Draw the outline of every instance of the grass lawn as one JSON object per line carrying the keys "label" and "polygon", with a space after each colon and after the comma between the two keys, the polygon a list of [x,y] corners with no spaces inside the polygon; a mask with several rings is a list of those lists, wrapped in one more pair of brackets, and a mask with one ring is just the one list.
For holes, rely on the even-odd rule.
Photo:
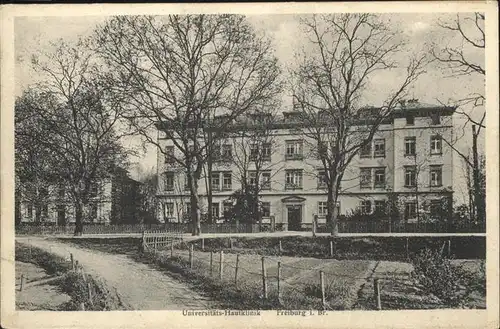
{"label": "grass lawn", "polygon": [[[126,254],[138,261],[149,262],[163,269],[219,300],[227,303],[228,307],[246,309],[250,308],[271,309],[281,308],[298,309],[322,308],[319,271],[323,271],[327,309],[376,309],[373,294],[373,277],[381,278],[382,309],[421,309],[466,307],[485,308],[485,294],[482,287],[476,287],[465,304],[450,306],[433,296],[423,292],[410,277],[412,267],[408,260],[423,249],[441,250],[445,241],[451,240],[451,257],[465,260],[452,260],[453,265],[460,266],[473,275],[479,275],[479,264],[485,257],[485,239],[481,237],[458,237],[448,238],[412,237],[408,239],[408,255],[406,251],[406,237],[336,238],[334,258],[330,258],[330,237],[274,237],[268,238],[232,237],[232,248],[228,238],[204,238],[204,251],[201,250],[201,239],[175,247],[174,258],[170,258],[170,251],[159,251],[156,255],[139,253],[140,238],[80,239],[58,239],[82,247],[118,254]],[[262,256],[265,256],[268,300],[263,300],[262,265]],[[219,278],[219,253],[222,249],[224,253],[222,282]],[[278,261],[281,262],[280,297],[278,302],[277,287]],[[193,269],[189,265],[189,243],[194,245]],[[236,254],[239,254],[238,274],[235,282]],[[214,251],[211,270],[210,265],[210,251]],[[282,250],[278,247],[281,240]]]}

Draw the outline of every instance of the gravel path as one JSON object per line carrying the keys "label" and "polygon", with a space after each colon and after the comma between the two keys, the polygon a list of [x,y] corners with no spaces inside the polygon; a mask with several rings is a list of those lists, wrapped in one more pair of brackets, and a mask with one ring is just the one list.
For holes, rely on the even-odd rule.
{"label": "gravel path", "polygon": [[164,273],[150,267],[146,264],[139,263],[124,255],[115,255],[79,248],[75,246],[39,238],[29,237],[31,238],[15,238],[21,243],[30,244],[48,251],[52,253],[69,259],[69,254],[73,253],[74,259],[78,261],[89,274],[94,274],[105,280],[108,285],[116,289],[123,303],[135,310],[170,310],[193,309],[206,309],[214,307],[214,302],[190,289],[184,284]]}

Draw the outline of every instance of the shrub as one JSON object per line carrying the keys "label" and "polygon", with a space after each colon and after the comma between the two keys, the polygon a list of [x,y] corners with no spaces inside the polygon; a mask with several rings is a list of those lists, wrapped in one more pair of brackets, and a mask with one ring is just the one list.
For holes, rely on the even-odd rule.
{"label": "shrub", "polygon": [[425,249],[417,254],[411,259],[414,267],[413,278],[416,284],[424,291],[437,297],[446,304],[453,305],[457,305],[461,303],[464,297],[461,287],[466,279],[466,275],[463,270],[452,265],[449,259],[442,256],[441,252],[428,249]]}
{"label": "shrub", "polygon": [[[81,273],[75,272],[68,272],[63,277],[59,285],[62,291],[68,294],[72,299],[62,307],[66,310],[79,310],[80,304],[85,303],[85,310],[91,311],[114,310],[122,310],[126,308],[121,301],[116,292],[112,292],[106,287],[104,283],[98,281],[89,275],[87,275],[85,280]],[[89,297],[89,287],[91,291],[91,300]]]}
{"label": "shrub", "polygon": [[62,257],[49,253],[42,249],[36,247],[32,247],[16,242],[15,247],[15,257],[16,261],[19,261],[34,264],[42,268],[50,275],[60,275],[68,271],[71,266],[69,262]]}
{"label": "shrub", "polygon": [[[326,283],[325,288],[325,299],[327,303],[327,309],[342,310],[350,309],[356,299],[356,297],[349,288],[350,284],[344,280],[338,279],[333,279]],[[322,298],[321,292],[321,288],[320,284],[307,284],[304,289],[304,295],[307,297],[314,297],[316,302]]]}

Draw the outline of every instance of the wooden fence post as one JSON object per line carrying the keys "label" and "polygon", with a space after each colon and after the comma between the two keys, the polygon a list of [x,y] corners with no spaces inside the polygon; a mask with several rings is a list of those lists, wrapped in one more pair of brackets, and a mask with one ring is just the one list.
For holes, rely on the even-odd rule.
{"label": "wooden fence post", "polygon": [[262,262],[262,273],[263,291],[263,295],[264,299],[267,299],[268,297],[267,284],[267,278],[265,261],[265,257],[263,257],[261,258]]}
{"label": "wooden fence post", "polygon": [[145,251],[146,251],[146,246],[145,235],[145,231],[142,231],[142,237],[141,241],[142,245],[142,250]]}
{"label": "wooden fence post", "polygon": [[326,300],[325,293],[324,276],[324,272],[322,271],[320,271],[320,281],[321,291],[322,305],[325,310],[326,307]]}
{"label": "wooden fence post", "polygon": [[281,262],[278,261],[277,266],[277,290],[278,302],[280,302],[281,298],[281,286],[280,288],[281,281]]}
{"label": "wooden fence post", "polygon": [[213,275],[213,251],[211,251],[210,254],[210,277],[214,276]]}
{"label": "wooden fence post", "polygon": [[448,257],[451,257],[451,240],[450,238],[447,242],[447,249]]}
{"label": "wooden fence post", "polygon": [[201,247],[202,251],[206,251],[205,250],[204,238],[202,238],[201,241]]}
{"label": "wooden fence post", "polygon": [[220,252],[219,271],[219,277],[222,282],[223,274],[223,256],[224,254],[222,250]]}
{"label": "wooden fence post", "polygon": [[174,240],[172,237],[171,242],[171,246],[170,250],[171,248],[170,252],[171,250],[171,257],[173,257],[174,251]]}
{"label": "wooden fence post", "polygon": [[231,237],[229,239],[230,245],[230,249],[233,249],[233,241]]}
{"label": "wooden fence post", "polygon": [[334,250],[333,241],[334,240],[330,239],[330,257],[333,258],[334,256]]}
{"label": "wooden fence post", "polygon": [[156,256],[157,250],[157,237],[155,233],[153,240],[154,242],[154,253]]}
{"label": "wooden fence post", "polygon": [[239,261],[239,254],[237,254],[236,257],[235,273],[235,286],[237,286],[238,271]]}
{"label": "wooden fence post", "polygon": [[192,243],[189,247],[189,255],[190,269],[194,268],[193,267],[193,245]]}
{"label": "wooden fence post", "polygon": [[75,265],[74,262],[74,257],[72,253],[70,253],[71,269],[72,270],[74,270]]}
{"label": "wooden fence post", "polygon": [[406,237],[406,246],[405,244],[406,256],[408,260],[409,258],[409,239],[410,238]]}
{"label": "wooden fence post", "polygon": [[20,291],[22,291],[24,287],[24,274],[21,274],[20,281]]}
{"label": "wooden fence post", "polygon": [[85,311],[85,304],[86,303],[82,302],[80,304],[80,309],[81,311]]}
{"label": "wooden fence post", "polygon": [[380,279],[376,278],[374,280],[374,297],[376,302],[376,306],[377,310],[381,310],[382,309],[381,304],[380,289],[379,280]]}
{"label": "wooden fence post", "polygon": [[92,296],[91,285],[89,281],[87,284],[88,294],[88,298],[90,303],[92,304]]}
{"label": "wooden fence post", "polygon": [[280,241],[279,239],[279,250],[280,254],[283,252],[282,243],[281,239]]}

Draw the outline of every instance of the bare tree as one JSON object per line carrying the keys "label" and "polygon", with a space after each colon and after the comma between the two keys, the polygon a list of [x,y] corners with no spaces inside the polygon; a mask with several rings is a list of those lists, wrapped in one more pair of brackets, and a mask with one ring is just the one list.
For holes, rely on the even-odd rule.
{"label": "bare tree", "polygon": [[333,236],[338,233],[336,206],[340,182],[347,167],[359,150],[370,142],[381,124],[390,116],[401,98],[405,96],[408,88],[424,71],[425,57],[412,59],[402,75],[402,80],[381,107],[363,108],[359,105],[369,78],[379,71],[386,71],[397,67],[393,56],[401,52],[403,45],[377,16],[368,14],[334,14],[317,16],[302,20],[302,24],[309,39],[308,49],[301,54],[299,66],[292,73],[295,108],[299,112],[304,126],[303,131],[306,140],[316,148],[319,159],[324,171],[324,182],[327,187],[327,222],[331,227]]}
{"label": "bare tree", "polygon": [[[440,22],[439,26],[457,37],[459,41],[456,43],[447,44],[446,46],[436,45],[432,47],[431,52],[435,60],[440,63],[444,71],[453,77],[475,76],[473,75],[485,76],[484,60],[485,38],[484,26],[485,20],[485,14],[476,12],[471,14],[457,14],[455,19],[450,22]],[[455,105],[462,108],[470,106],[473,107],[471,111],[459,110],[455,112],[465,117],[464,132],[466,129],[467,125],[471,125],[472,149],[472,159],[464,152],[457,147],[457,143],[463,135],[453,140],[444,139],[444,142],[450,146],[464,161],[465,164],[471,167],[473,180],[475,213],[481,221],[485,220],[486,209],[485,198],[481,194],[481,169],[478,148],[478,140],[482,130],[485,126],[485,111],[478,115],[473,115],[472,111],[476,108],[483,108],[485,99],[485,94],[480,92],[468,95],[461,99],[454,101]],[[469,54],[476,54],[479,52],[483,54],[482,59],[475,58]]]}
{"label": "bare tree", "polygon": [[37,130],[22,130],[26,137],[30,138],[36,146],[49,152],[52,158],[52,174],[57,173],[58,181],[69,187],[69,192],[73,200],[75,209],[75,235],[83,233],[84,212],[88,206],[93,186],[101,179],[109,175],[117,166],[125,162],[126,153],[120,142],[122,136],[117,129],[119,112],[114,99],[109,96],[107,85],[100,78],[91,54],[82,42],[72,45],[61,41],[56,44],[53,52],[34,56],[32,61],[34,69],[42,75],[42,81],[26,91],[16,103],[16,111],[24,111],[36,122]]}
{"label": "bare tree", "polygon": [[[260,193],[264,190],[271,189],[272,180],[274,176],[282,168],[282,161],[272,161],[272,154],[279,148],[277,139],[274,133],[275,126],[277,122],[277,118],[272,108],[255,112],[240,120],[235,126],[232,135],[233,154],[232,163],[237,171],[237,179],[240,183],[243,195],[253,194],[252,200],[259,200]],[[253,213],[255,216],[254,221],[262,225],[262,215],[259,202],[255,202]]]}
{"label": "bare tree", "polygon": [[[169,140],[179,153],[172,156],[176,164],[186,169],[191,200],[192,233],[199,236],[201,218],[198,188],[203,169],[211,152],[211,147],[222,135],[225,129],[235,117],[255,107],[264,105],[274,98],[279,91],[278,77],[279,70],[269,41],[254,32],[243,16],[227,15],[171,15],[167,16],[125,16],[115,17],[97,29],[95,35],[96,48],[112,74],[116,92],[127,97],[122,104],[128,110],[127,117],[132,127],[151,144],[156,145],[160,153],[167,155],[166,147],[155,138],[152,131],[159,127],[163,137]],[[209,125],[213,132],[210,142],[204,142],[204,133]],[[220,114],[226,114],[223,120],[214,120]]]}

